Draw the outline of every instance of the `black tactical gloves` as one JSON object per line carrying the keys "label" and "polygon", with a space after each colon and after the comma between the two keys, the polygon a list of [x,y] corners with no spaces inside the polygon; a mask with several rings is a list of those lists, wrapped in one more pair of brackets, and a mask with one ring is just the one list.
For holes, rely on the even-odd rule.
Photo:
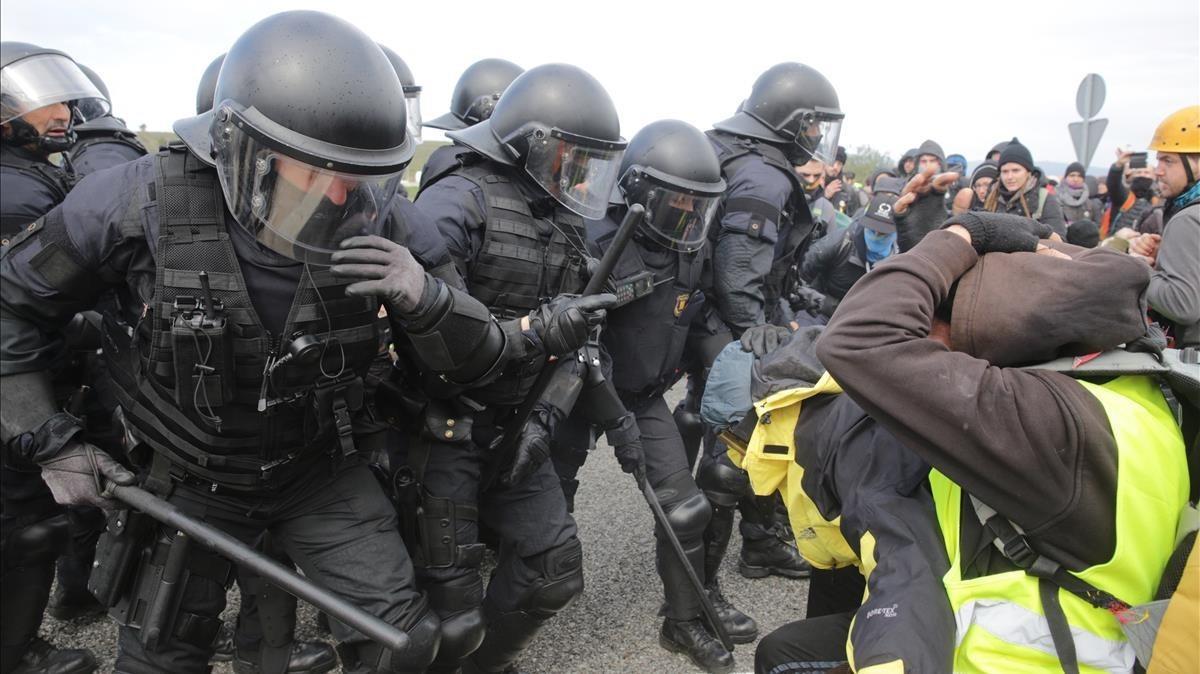
{"label": "black tactical gloves", "polygon": [[341,250],[333,253],[331,272],[337,276],[360,280],[348,286],[345,291],[348,296],[363,297],[373,295],[378,297],[391,311],[403,314],[412,312],[418,305],[430,278],[406,247],[381,236],[372,235],[350,237],[340,243]]}
{"label": "black tactical gloves", "polygon": [[972,247],[981,255],[993,252],[1033,252],[1037,250],[1038,240],[1049,237],[1053,232],[1050,227],[1032,219],[1010,214],[968,212],[949,218],[943,225],[943,229],[957,224],[963,227],[970,235]]}
{"label": "black tactical gloves", "polygon": [[71,441],[55,457],[40,461],[42,476],[57,502],[64,505],[84,505],[110,509],[119,506],[116,502],[102,495],[105,489],[104,481],[108,480],[120,485],[132,485],[136,477],[103,451],[87,443]]}
{"label": "black tactical gloves", "polygon": [[582,297],[567,295],[561,295],[535,309],[529,316],[531,329],[542,342],[545,352],[551,356],[562,357],[577,350],[585,344],[592,330],[603,322],[606,310],[616,303],[616,296],[608,293]]}
{"label": "black tactical gloves", "polygon": [[769,324],[763,324],[749,328],[741,334],[740,342],[743,350],[751,353],[760,358],[787,341],[792,333],[788,328]]}

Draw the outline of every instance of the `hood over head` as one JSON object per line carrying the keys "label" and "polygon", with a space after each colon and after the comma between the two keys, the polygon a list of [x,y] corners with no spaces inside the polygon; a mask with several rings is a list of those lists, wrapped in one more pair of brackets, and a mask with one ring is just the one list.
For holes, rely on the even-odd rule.
{"label": "hood over head", "polygon": [[1133,257],[1106,248],[1086,249],[1059,242],[1042,242],[1072,257],[1068,259],[1028,252],[986,254],[956,282],[950,321],[952,347],[1002,367],[1037,363],[1063,356],[1081,355],[1113,348],[1147,334],[1145,293],[1150,279],[1149,267]]}

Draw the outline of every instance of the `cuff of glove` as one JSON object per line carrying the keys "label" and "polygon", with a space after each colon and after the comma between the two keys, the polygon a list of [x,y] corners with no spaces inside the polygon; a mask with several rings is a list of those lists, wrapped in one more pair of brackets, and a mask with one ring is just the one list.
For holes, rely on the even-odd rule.
{"label": "cuff of glove", "polygon": [[54,458],[83,430],[82,421],[66,412],[60,412],[51,416],[38,427],[12,439],[13,446],[18,454],[31,462],[41,464]]}
{"label": "cuff of glove", "polygon": [[616,420],[613,425],[605,429],[605,435],[608,442],[612,447],[617,447],[640,439],[640,431],[636,423],[635,415],[631,413],[627,413]]}
{"label": "cuff of glove", "polygon": [[442,291],[442,282],[426,272],[423,277],[425,281],[421,293],[413,307],[406,310],[389,304],[388,309],[390,313],[395,313],[406,322],[417,323],[424,317],[428,316],[439,303],[439,297]]}
{"label": "cuff of glove", "polygon": [[1037,250],[1038,236],[1015,223],[1016,216],[1009,216],[993,214],[980,214],[973,212],[967,212],[947,219],[942,225],[942,230],[956,224],[966,229],[971,238],[970,244],[980,256],[990,252],[1033,252]]}

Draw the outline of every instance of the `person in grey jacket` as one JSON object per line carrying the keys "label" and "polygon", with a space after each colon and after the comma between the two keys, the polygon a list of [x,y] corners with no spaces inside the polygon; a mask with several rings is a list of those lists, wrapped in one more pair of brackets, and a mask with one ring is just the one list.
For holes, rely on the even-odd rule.
{"label": "person in grey jacket", "polygon": [[1196,180],[1200,172],[1200,106],[1193,106],[1172,114],[1159,126],[1149,148],[1158,152],[1155,175],[1161,195],[1168,200],[1164,212],[1165,227],[1162,234],[1146,233],[1130,241],[1129,252],[1154,265],[1147,296],[1153,317],[1164,323],[1177,348],[1200,345],[1200,181]]}

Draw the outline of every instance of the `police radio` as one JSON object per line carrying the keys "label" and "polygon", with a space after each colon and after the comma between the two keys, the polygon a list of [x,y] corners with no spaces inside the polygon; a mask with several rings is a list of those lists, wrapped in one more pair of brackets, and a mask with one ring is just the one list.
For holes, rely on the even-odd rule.
{"label": "police radio", "polygon": [[175,399],[182,409],[192,409],[200,420],[219,431],[222,420],[214,411],[233,399],[235,385],[232,336],[228,328],[223,303],[213,297],[207,272],[199,271],[198,278],[202,297],[182,296],[175,297],[171,334],[175,379]]}

